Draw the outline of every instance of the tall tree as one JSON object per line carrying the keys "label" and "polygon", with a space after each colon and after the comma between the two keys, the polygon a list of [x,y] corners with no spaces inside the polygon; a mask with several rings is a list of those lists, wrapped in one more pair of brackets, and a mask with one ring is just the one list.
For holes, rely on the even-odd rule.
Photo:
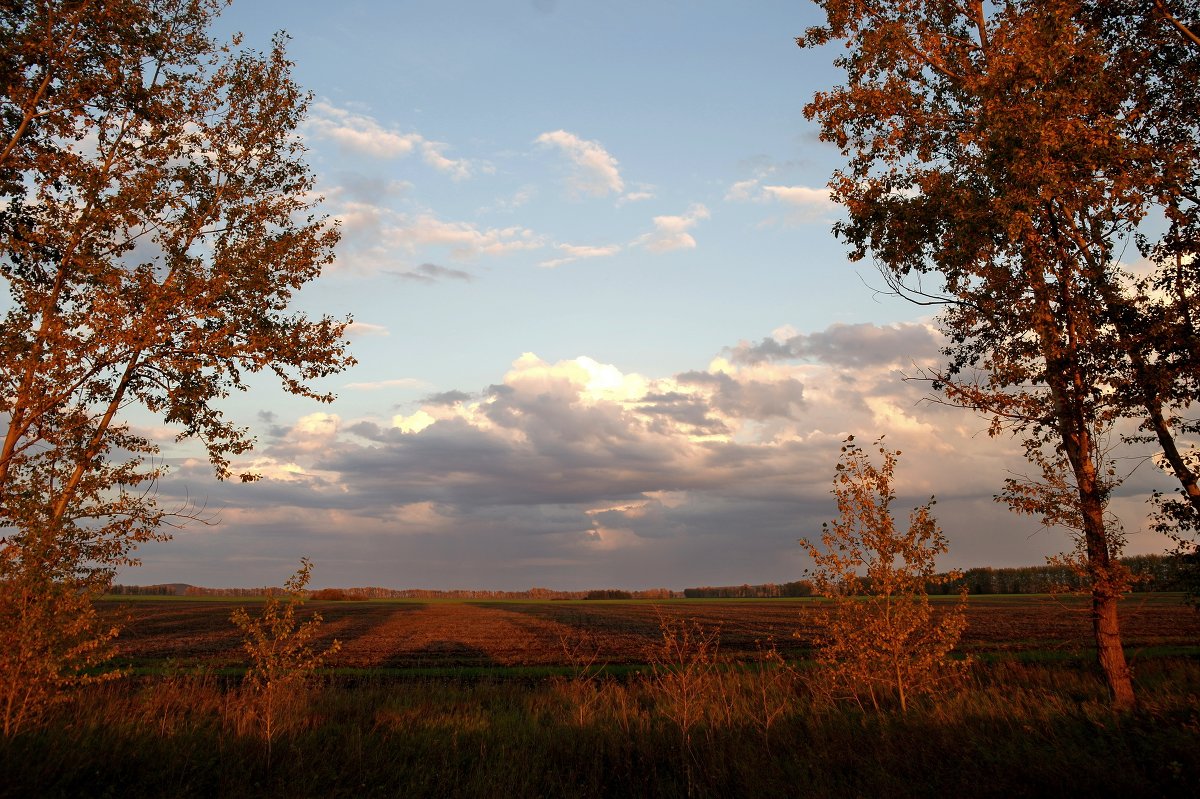
{"label": "tall tree", "polygon": [[[848,219],[835,227],[857,260],[872,254],[891,283],[901,292],[934,275],[948,303],[939,320],[950,340],[949,365],[936,382],[949,399],[993,416],[993,433],[1009,427],[1025,435],[1026,449],[1038,464],[1064,462],[1086,556],[1099,661],[1117,707],[1133,705],[1132,684],[1120,641],[1116,602],[1125,584],[1104,512],[1111,485],[1103,471],[1103,436],[1122,418],[1134,418],[1160,447],[1181,487],[1187,507],[1200,508],[1195,472],[1179,454],[1178,438],[1197,431],[1184,417],[1196,394],[1195,271],[1189,264],[1195,249],[1200,182],[1199,51],[1164,3],[1027,0],[1003,3],[897,0],[866,2],[826,1],[827,25],[808,31],[799,44],[812,47],[841,39],[848,49],[836,62],[846,73],[846,85],[816,95],[805,111],[849,160],[831,181],[834,198],[847,207]],[[1148,273],[1137,274],[1120,259],[1132,241],[1153,264]],[[1157,239],[1147,233],[1156,223],[1167,232]]]}
{"label": "tall tree", "polygon": [[87,603],[142,541],[159,536],[172,514],[157,504],[153,487],[162,473],[155,442],[129,426],[128,409],[140,407],[205,445],[218,478],[231,477],[231,457],[252,447],[250,433],[224,417],[215,402],[245,387],[245,374],[270,369],[290,392],[329,401],[308,383],[352,364],[342,336],[347,321],[289,312],[292,295],[332,260],[337,228],[316,212],[312,178],[297,131],[309,100],[293,80],[282,36],[264,53],[214,41],[208,32],[223,0],[15,0],[0,5],[0,273],[11,299],[0,325],[0,430],[0,621],[5,639],[0,668],[6,674],[4,731],[10,731],[60,684],[69,683],[110,632],[95,624]]}

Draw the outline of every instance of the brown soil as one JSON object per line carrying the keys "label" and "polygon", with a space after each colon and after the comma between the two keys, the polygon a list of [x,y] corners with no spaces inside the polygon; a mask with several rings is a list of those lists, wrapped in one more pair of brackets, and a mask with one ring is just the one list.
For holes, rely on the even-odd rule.
{"label": "brown soil", "polygon": [[[660,640],[663,619],[691,619],[706,629],[720,629],[720,650],[726,657],[754,658],[760,647],[773,644],[790,656],[808,648],[818,627],[822,606],[809,600],[610,603],[516,602],[307,603],[301,617],[316,609],[324,616],[320,646],[338,638],[343,648],[329,665],[343,667],[431,667],[545,665],[570,665],[593,659],[599,663],[643,663]],[[243,662],[239,634],[228,619],[237,601],[144,600],[128,603],[113,601],[107,611],[125,622],[119,642],[120,657],[138,663],[165,661],[230,665]],[[1092,640],[1088,600],[1076,597],[977,597],[969,605],[967,629],[960,648],[973,652],[1040,650],[1071,652],[1086,649]],[[1200,644],[1200,615],[1173,597],[1134,597],[1122,602],[1122,628],[1125,645],[1134,653],[1146,646],[1192,646]]]}

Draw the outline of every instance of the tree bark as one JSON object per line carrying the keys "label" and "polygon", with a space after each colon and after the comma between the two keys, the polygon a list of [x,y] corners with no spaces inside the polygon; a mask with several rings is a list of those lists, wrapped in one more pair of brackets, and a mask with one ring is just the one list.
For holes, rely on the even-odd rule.
{"label": "tree bark", "polygon": [[1132,676],[1121,645],[1118,614],[1118,596],[1104,595],[1093,587],[1092,606],[1094,634],[1097,642],[1099,663],[1108,684],[1112,706],[1119,710],[1130,710],[1135,707],[1136,701],[1132,683]]}
{"label": "tree bark", "polygon": [[[1027,269],[1034,302],[1033,324],[1046,364],[1045,378],[1051,394],[1055,414],[1054,425],[1060,445],[1071,466],[1079,497],[1079,507],[1092,600],[1093,631],[1099,665],[1105,677],[1113,707],[1120,710],[1132,709],[1136,705],[1131,673],[1126,661],[1121,641],[1117,603],[1121,592],[1118,565],[1112,563],[1110,541],[1104,518],[1105,498],[1096,463],[1092,433],[1093,419],[1086,405],[1087,379],[1077,365],[1082,362],[1074,350],[1075,340],[1070,282],[1059,282],[1054,290],[1048,285],[1046,275],[1038,265],[1032,263]],[[1056,290],[1059,294],[1059,316],[1065,316],[1065,330],[1060,330],[1051,297]]]}

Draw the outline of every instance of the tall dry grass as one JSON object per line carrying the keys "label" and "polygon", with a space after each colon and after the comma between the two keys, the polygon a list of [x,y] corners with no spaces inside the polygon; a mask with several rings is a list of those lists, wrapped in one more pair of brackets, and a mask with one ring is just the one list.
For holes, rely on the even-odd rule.
{"label": "tall dry grass", "polygon": [[151,796],[505,796],[717,796],[750,795],[860,796],[1029,796],[1060,788],[1066,778],[1077,795],[1189,796],[1200,777],[1200,662],[1186,658],[1142,660],[1138,673],[1142,702],[1137,712],[1118,714],[1108,708],[1105,686],[1088,662],[982,664],[961,689],[936,700],[913,700],[907,713],[862,712],[853,704],[830,705],[808,687],[808,665],[778,663],[768,654],[756,661],[732,662],[718,658],[690,731],[690,747],[681,751],[678,697],[660,687],[651,668],[624,674],[604,673],[602,691],[585,698],[589,709],[583,724],[560,682],[519,678],[457,680],[336,677],[313,687],[302,715],[276,738],[270,763],[262,736],[237,724],[238,679],[182,668],[154,677],[130,677],[84,688],[71,704],[51,708],[49,723],[0,742],[0,797]]}

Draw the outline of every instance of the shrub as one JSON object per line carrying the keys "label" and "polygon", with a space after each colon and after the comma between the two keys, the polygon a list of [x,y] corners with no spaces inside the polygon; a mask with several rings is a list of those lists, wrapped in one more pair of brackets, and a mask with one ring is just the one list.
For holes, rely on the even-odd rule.
{"label": "shrub", "polygon": [[243,632],[243,646],[250,660],[243,687],[244,709],[257,726],[267,745],[269,758],[273,738],[294,713],[302,699],[303,688],[325,659],[340,650],[340,642],[335,640],[327,650],[318,653],[312,646],[322,622],[320,614],[315,612],[307,621],[297,622],[296,611],[303,601],[304,590],[310,578],[312,563],[306,558],[302,558],[300,567],[285,584],[286,600],[273,595],[268,598],[259,617],[253,619],[244,608],[237,608],[230,620]]}
{"label": "shrub", "polygon": [[926,590],[927,583],[959,578],[957,573],[938,575],[935,571],[935,558],[949,549],[945,537],[931,514],[933,499],[912,511],[907,532],[898,531],[889,507],[896,497],[891,483],[900,451],[889,451],[879,439],[876,443],[884,464],[877,468],[849,436],[843,445],[832,492],[838,501],[839,519],[823,526],[821,548],[805,538],[801,542],[815,562],[814,575],[819,593],[835,600],[824,632],[818,639],[818,661],[830,696],[868,702],[878,710],[883,697],[894,694],[902,710],[907,710],[910,695],[935,694],[964,673],[965,663],[949,657],[965,627],[965,588],[957,605],[935,619]]}

